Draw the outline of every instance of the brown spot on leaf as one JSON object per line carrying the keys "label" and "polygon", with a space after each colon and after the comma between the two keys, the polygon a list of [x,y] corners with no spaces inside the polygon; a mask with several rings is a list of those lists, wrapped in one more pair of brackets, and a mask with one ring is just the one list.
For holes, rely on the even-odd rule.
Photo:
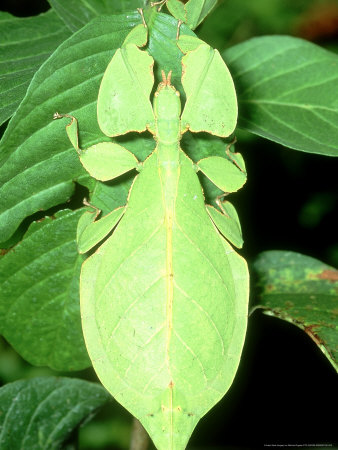
{"label": "brown spot on leaf", "polygon": [[174,382],[171,380],[168,386],[171,390],[174,386]]}
{"label": "brown spot on leaf", "polygon": [[338,271],[336,270],[325,270],[316,276],[316,278],[327,280],[331,282],[335,282],[338,281]]}
{"label": "brown spot on leaf", "polygon": [[285,307],[287,308],[291,308],[294,307],[294,303],[290,301],[286,301],[285,303]]}
{"label": "brown spot on leaf", "polygon": [[0,249],[0,256],[3,256],[12,251],[15,252],[15,248],[13,247],[6,249]]}
{"label": "brown spot on leaf", "polygon": [[270,292],[274,290],[274,286],[271,284],[269,284],[265,286],[265,290],[266,292]]}

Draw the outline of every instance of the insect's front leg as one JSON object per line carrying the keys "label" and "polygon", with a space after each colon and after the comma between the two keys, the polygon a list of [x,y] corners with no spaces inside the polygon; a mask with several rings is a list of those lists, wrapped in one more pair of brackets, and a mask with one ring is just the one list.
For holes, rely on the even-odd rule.
{"label": "insect's front leg", "polygon": [[66,127],[67,134],[71,143],[79,155],[80,161],[89,174],[96,179],[102,181],[106,181],[111,180],[133,169],[138,168],[139,163],[134,154],[122,146],[112,142],[102,142],[94,145],[84,150],[79,147],[78,130],[78,122],[75,117],[65,114],[54,113],[53,119],[58,119],[66,117],[71,119],[71,121]]}
{"label": "insect's front leg", "polygon": [[160,12],[162,8],[167,1],[168,0],[159,0],[161,1],[151,2],[150,5],[151,7],[158,6],[158,12]]}

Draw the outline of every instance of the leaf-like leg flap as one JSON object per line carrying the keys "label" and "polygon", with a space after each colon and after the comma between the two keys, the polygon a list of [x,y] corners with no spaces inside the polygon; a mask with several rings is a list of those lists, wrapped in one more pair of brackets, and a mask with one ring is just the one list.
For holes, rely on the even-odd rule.
{"label": "leaf-like leg flap", "polygon": [[73,147],[74,147],[78,154],[82,153],[80,147],[79,149],[78,136],[78,122],[76,118],[70,115],[66,114],[60,114],[56,112],[53,117],[54,121],[56,119],[68,118],[72,120],[71,121],[67,126],[66,124],[66,131],[69,139]]}
{"label": "leaf-like leg flap", "polygon": [[[148,33],[147,29],[144,24],[139,24],[130,31],[124,41],[121,47],[125,47],[129,44],[134,44],[138,46],[138,47],[142,47],[146,45],[148,37]],[[140,15],[142,10],[139,9]]]}
{"label": "leaf-like leg flap", "polygon": [[243,240],[242,235],[241,228],[237,212],[233,205],[227,201],[220,204],[224,213],[222,213],[212,206],[206,205],[207,211],[211,219],[215,225],[222,235],[238,248],[242,248],[243,244]]}
{"label": "leaf-like leg flap", "polygon": [[231,151],[231,147],[235,144],[237,140],[235,136],[232,142],[229,143],[226,148],[226,154],[227,158],[235,164],[242,172],[246,173],[246,169],[245,162],[243,156],[239,153],[232,150]]}
{"label": "leaf-like leg flap", "polygon": [[182,78],[182,82],[187,98],[185,106],[181,117],[182,129],[188,129],[193,132],[207,132],[222,137],[226,137],[233,133],[236,126],[238,113],[236,93],[232,78],[228,69],[218,51],[197,39],[183,36],[178,40],[178,46],[187,53],[182,59],[183,73]]}
{"label": "leaf-like leg flap", "polygon": [[167,0],[166,5],[171,14],[177,19],[183,21],[181,22],[187,23],[188,20],[187,13],[185,6],[180,0]]}
{"label": "leaf-like leg flap", "polygon": [[115,143],[109,142],[104,142],[96,144],[84,150],[79,148],[78,139],[78,122],[75,117],[65,114],[54,113],[54,119],[66,117],[71,119],[71,121],[66,127],[67,134],[73,146],[76,150],[80,158],[81,163],[90,175],[98,180],[105,181],[113,179],[137,167],[139,163],[135,155],[123,147]]}
{"label": "leaf-like leg flap", "polygon": [[108,234],[116,225],[124,213],[126,207],[119,207],[100,219],[96,221],[97,215],[93,210],[86,211],[79,219],[77,230],[77,241],[79,254],[86,253],[108,235]]}
{"label": "leaf-like leg flap", "polygon": [[98,180],[105,181],[113,179],[137,167],[138,161],[134,154],[125,148],[115,143],[109,142],[104,142],[93,145],[79,154],[81,163],[91,176]]}
{"label": "leaf-like leg flap", "polygon": [[224,192],[234,192],[241,188],[244,184],[247,178],[246,173],[242,171],[232,162],[222,157],[216,156],[212,156],[201,160],[197,163],[197,167],[219,188]]}
{"label": "leaf-like leg flap", "polygon": [[147,129],[154,130],[154,124],[155,120],[151,103],[149,98],[154,82],[153,69],[154,59],[145,51],[141,51],[138,47],[140,40],[138,34],[135,39],[137,43],[131,43],[133,36],[128,38],[125,45],[116,51],[106,70],[101,83],[98,97],[97,110],[98,122],[101,129],[107,136],[119,136],[131,131],[142,132]]}
{"label": "leaf-like leg flap", "polygon": [[201,44],[207,45],[204,41],[196,37],[187,35],[181,35],[178,40],[177,44],[181,51],[185,54],[189,53],[188,52],[196,50]]}

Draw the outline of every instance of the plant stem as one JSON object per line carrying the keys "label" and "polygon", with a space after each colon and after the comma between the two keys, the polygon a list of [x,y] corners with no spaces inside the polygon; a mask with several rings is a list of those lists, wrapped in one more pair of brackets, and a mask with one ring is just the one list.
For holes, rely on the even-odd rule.
{"label": "plant stem", "polygon": [[130,450],[147,450],[149,443],[149,437],[147,433],[140,422],[134,417],[133,420],[132,431],[130,447]]}

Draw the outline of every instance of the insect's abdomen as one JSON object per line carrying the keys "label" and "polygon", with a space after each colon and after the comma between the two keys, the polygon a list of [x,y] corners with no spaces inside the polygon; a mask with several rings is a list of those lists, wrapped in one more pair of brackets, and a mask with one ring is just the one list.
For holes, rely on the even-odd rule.
{"label": "insect's abdomen", "polygon": [[172,184],[175,179],[173,171],[169,179],[171,192],[175,192],[172,208],[166,203],[166,177],[158,166],[156,151],[147,160],[131,191],[126,214],[111,237],[83,266],[81,297],[85,336],[96,336],[88,340],[88,349],[96,371],[104,384],[123,405],[139,418],[154,438],[156,447],[161,450],[183,449],[189,436],[180,430],[193,429],[200,417],[220,399],[231,384],[237,368],[246,326],[247,300],[245,289],[247,282],[247,270],[244,260],[235,253],[214,228],[205,210],[203,194],[191,161],[181,151],[179,166],[176,173],[176,185]]}

